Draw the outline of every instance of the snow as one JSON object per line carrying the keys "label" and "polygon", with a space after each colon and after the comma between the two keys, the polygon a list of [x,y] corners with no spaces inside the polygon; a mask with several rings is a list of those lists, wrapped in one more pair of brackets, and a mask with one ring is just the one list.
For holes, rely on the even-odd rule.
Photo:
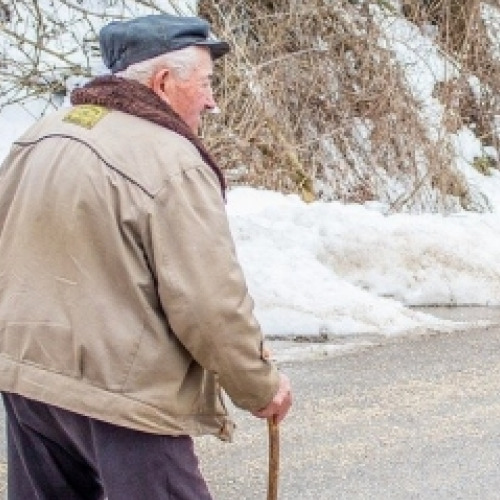
{"label": "snow", "polygon": [[[415,332],[448,330],[464,327],[463,323],[439,318],[411,306],[500,306],[500,172],[493,170],[490,176],[480,175],[470,164],[485,152],[472,130],[464,128],[452,137],[457,164],[470,183],[486,200],[490,211],[483,213],[460,212],[453,215],[425,214],[385,214],[377,204],[347,205],[335,202],[317,202],[306,204],[296,196],[245,187],[232,188],[228,194],[227,211],[238,254],[255,304],[255,313],[265,333],[270,336],[357,337],[364,335],[394,336]],[[406,71],[410,89],[424,104],[422,108],[431,125],[430,136],[439,136],[440,104],[431,94],[435,82],[452,76],[455,68],[437,50],[430,38],[405,21],[394,19],[386,25],[387,41]],[[0,114],[0,159],[5,157],[13,140],[25,130],[44,109],[42,103],[35,101],[23,106],[8,106]]]}
{"label": "snow", "polygon": [[437,99],[433,97],[434,88],[436,83],[446,81],[458,75],[457,64],[441,52],[432,40],[433,36],[429,29],[423,31],[403,18],[392,15],[384,9],[373,7],[377,16],[379,26],[383,29],[384,36],[379,41],[381,47],[391,50],[405,73],[409,90],[422,106],[421,114],[428,124],[429,136],[438,141],[442,130],[441,122],[442,112],[442,106]]}
{"label": "snow", "polygon": [[370,334],[393,335],[423,329],[446,329],[460,326],[414,310],[408,306],[500,306],[500,217],[498,213],[479,214],[465,213],[449,216],[434,214],[413,215],[405,214],[386,215],[359,205],[345,205],[335,202],[304,203],[297,196],[240,187],[230,191],[228,198],[228,213],[240,260],[246,275],[250,292],[255,299],[257,316],[265,332],[272,335],[349,335]]}

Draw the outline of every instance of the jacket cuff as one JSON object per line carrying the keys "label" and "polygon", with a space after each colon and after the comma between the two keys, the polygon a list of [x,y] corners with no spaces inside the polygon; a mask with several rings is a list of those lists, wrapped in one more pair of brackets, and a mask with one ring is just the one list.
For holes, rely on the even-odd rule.
{"label": "jacket cuff", "polygon": [[265,381],[261,381],[253,394],[244,398],[231,398],[234,404],[239,407],[250,412],[256,412],[266,407],[272,400],[278,391],[279,385],[279,372],[276,366],[268,362],[269,367],[269,371],[267,374]]}

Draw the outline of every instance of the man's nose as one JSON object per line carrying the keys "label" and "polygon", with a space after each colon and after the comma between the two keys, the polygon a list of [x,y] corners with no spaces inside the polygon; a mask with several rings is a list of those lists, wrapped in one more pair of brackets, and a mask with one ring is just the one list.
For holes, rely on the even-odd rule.
{"label": "man's nose", "polygon": [[209,111],[213,110],[218,107],[217,106],[214,96],[213,89],[210,87],[205,97],[205,110]]}
{"label": "man's nose", "polygon": [[215,100],[212,94],[210,94],[207,98],[205,104],[205,109],[208,111],[213,111],[217,109],[218,108]]}

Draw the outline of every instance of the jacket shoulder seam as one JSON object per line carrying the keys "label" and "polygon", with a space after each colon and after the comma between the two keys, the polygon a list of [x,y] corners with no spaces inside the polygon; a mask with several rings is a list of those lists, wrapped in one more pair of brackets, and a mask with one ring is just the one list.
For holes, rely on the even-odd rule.
{"label": "jacket shoulder seam", "polygon": [[47,134],[35,140],[20,141],[20,140],[14,142],[13,144],[20,146],[27,146],[36,144],[46,139],[55,138],[64,138],[75,141],[87,147],[109,168],[118,174],[129,182],[133,184],[143,191],[146,195],[152,199],[155,199],[155,194],[149,190],[139,182],[115,166],[109,161],[93,146],[84,140],[68,134]]}

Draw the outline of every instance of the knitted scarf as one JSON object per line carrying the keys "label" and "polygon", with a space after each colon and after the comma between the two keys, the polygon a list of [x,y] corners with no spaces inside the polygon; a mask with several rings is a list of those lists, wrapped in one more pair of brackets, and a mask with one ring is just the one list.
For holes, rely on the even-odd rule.
{"label": "knitted scarf", "polygon": [[223,197],[225,197],[226,184],[222,171],[205,147],[199,137],[195,135],[189,127],[175,111],[149,88],[137,82],[112,75],[106,75],[94,79],[82,87],[74,90],[71,94],[71,101],[72,105],[85,104],[94,104],[124,112],[150,121],[176,133],[190,141],[197,149],[205,163],[212,169],[219,179]]}

